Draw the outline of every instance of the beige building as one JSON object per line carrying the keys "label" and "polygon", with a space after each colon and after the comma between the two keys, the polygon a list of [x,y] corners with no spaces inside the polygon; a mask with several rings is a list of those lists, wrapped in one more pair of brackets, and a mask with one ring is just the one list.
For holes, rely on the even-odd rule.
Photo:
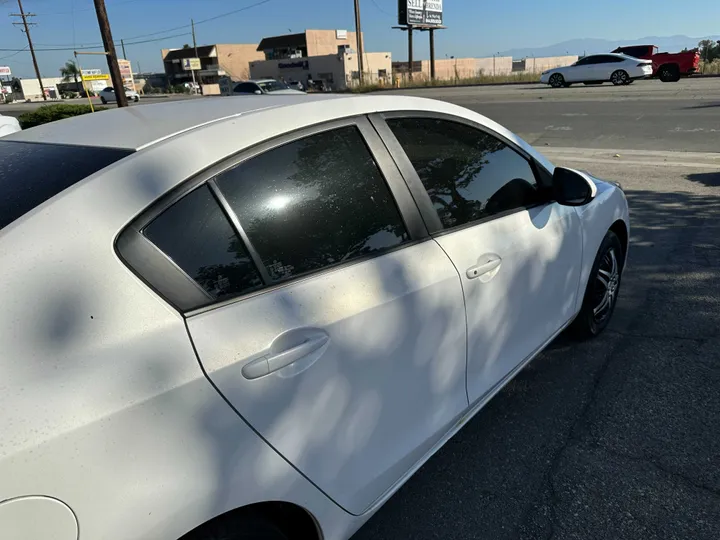
{"label": "beige building", "polygon": [[256,49],[262,52],[267,60],[335,55],[342,49],[348,48],[353,50],[357,48],[356,33],[351,31],[337,29],[339,30],[306,30],[301,33],[263,38]]}
{"label": "beige building", "polygon": [[[201,63],[201,69],[195,72],[196,81],[202,85],[204,95],[210,95],[219,93],[219,78],[228,76],[236,80],[248,79],[249,75],[249,65],[251,61],[264,59],[264,54],[258,51],[257,44],[215,44],[197,47],[197,55]],[[183,69],[182,60],[196,57],[195,48],[189,47],[180,49],[162,49],[162,55],[164,68],[170,85],[174,85],[192,82],[192,73]]]}
{"label": "beige building", "polygon": [[[339,53],[317,56],[286,59],[278,59],[252,62],[250,66],[250,78],[255,79],[271,78],[288,82],[299,81],[307,88],[309,79],[317,83],[322,81],[325,87],[331,90],[341,91],[360,83],[358,60],[358,54],[353,50],[349,49]],[[369,82],[391,85],[392,62],[390,53],[364,53],[364,82]]]}

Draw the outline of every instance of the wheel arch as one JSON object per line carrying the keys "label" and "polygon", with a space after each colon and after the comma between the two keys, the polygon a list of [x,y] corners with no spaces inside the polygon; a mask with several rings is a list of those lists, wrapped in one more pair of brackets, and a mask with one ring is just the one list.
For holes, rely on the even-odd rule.
{"label": "wheel arch", "polygon": [[181,537],[179,540],[203,540],[212,531],[213,527],[227,521],[240,520],[253,517],[260,517],[270,521],[279,528],[296,538],[304,540],[322,540],[323,536],[319,524],[313,515],[306,509],[296,504],[282,501],[265,501],[244,506],[231,510],[219,515],[196,527]]}
{"label": "wheel arch", "polygon": [[610,226],[609,230],[616,234],[620,240],[623,250],[623,256],[626,260],[629,244],[629,233],[627,225],[624,220],[618,219]]}

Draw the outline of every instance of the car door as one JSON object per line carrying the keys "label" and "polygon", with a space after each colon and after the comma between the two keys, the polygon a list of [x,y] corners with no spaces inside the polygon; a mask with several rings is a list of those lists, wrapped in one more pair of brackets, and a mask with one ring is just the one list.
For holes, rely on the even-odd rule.
{"label": "car door", "polygon": [[610,81],[612,73],[619,67],[619,64],[623,62],[622,58],[609,55],[597,55],[593,70],[595,80],[602,81]]}
{"label": "car door", "polygon": [[509,374],[546,344],[573,316],[580,274],[582,243],[580,221],[575,209],[552,202],[539,166],[520,150],[496,134],[459,118],[399,113],[385,116],[386,129],[376,116],[373,121],[399,163],[434,238],[453,261],[461,276],[467,313],[468,343],[467,392],[471,404],[490,394]]}
{"label": "car door", "polygon": [[[468,407],[465,383],[467,337],[463,294],[457,270],[438,244],[430,239],[406,185],[366,117],[319,126],[261,146],[210,173],[210,181],[192,191],[137,231],[173,261],[196,286],[182,298],[188,330],[207,376],[250,426],[305,476],[351,514],[361,514],[406,474],[456,423]],[[264,463],[247,463],[248,467],[262,468]],[[264,471],[263,478],[272,478],[272,471]]]}
{"label": "car door", "polygon": [[592,62],[594,57],[590,56],[578,60],[575,64],[564,69],[563,73],[564,77],[567,82],[579,82],[591,80]]}

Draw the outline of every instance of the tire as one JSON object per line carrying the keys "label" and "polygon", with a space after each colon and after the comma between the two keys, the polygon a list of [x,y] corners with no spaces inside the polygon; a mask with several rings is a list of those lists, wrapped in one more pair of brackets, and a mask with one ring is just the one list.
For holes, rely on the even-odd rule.
{"label": "tire", "polygon": [[107,100],[103,97],[101,97],[101,103],[103,104],[107,104]]}
{"label": "tire", "polygon": [[261,516],[245,516],[236,518],[222,519],[192,532],[185,536],[180,540],[290,540],[290,537],[277,526],[269,520]]}
{"label": "tire", "polygon": [[571,333],[576,337],[582,339],[588,339],[598,336],[608,325],[613,315],[620,289],[624,257],[623,247],[615,232],[608,231],[603,240],[596,256],[588,281],[581,309],[570,328]]}
{"label": "tire", "polygon": [[563,75],[558,73],[554,73],[549,79],[549,83],[551,87],[556,88],[560,88],[564,86],[566,84]]}
{"label": "tire", "polygon": [[139,96],[137,96],[133,98],[133,100],[136,104],[137,103],[140,101]]}
{"label": "tire", "polygon": [[658,71],[658,75],[659,79],[663,82],[675,82],[679,81],[680,77],[679,69],[677,65],[673,64],[667,64],[660,67]]}
{"label": "tire", "polygon": [[613,84],[617,86],[624,85],[628,84],[630,78],[627,72],[623,70],[618,70],[613,72],[611,76],[610,80]]}

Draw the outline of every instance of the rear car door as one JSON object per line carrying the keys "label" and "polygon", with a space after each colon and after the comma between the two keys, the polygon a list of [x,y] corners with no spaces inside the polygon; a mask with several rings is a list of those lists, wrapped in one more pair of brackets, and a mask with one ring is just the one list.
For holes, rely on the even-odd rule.
{"label": "rear car door", "polygon": [[489,394],[514,370],[550,340],[573,317],[582,253],[582,239],[579,218],[575,210],[552,202],[539,166],[520,150],[496,134],[454,117],[400,113],[384,116],[384,124],[378,116],[373,121],[399,163],[427,223],[437,242],[453,261],[461,276],[467,313],[468,331],[467,392],[471,404]]}
{"label": "rear car door", "polygon": [[619,57],[608,55],[597,55],[593,68],[593,72],[595,80],[607,81],[610,80],[612,73],[620,67],[619,64],[623,63],[623,59]]}
{"label": "rear car door", "polygon": [[162,252],[193,286],[180,299],[190,335],[207,375],[238,413],[273,447],[311,481],[350,513],[361,514],[386,492],[451,429],[468,407],[465,389],[466,329],[462,290],[457,270],[442,249],[429,237],[410,194],[387,151],[365,117],[320,126],[262,145],[207,174],[209,179],[147,222],[135,225],[136,233]]}

